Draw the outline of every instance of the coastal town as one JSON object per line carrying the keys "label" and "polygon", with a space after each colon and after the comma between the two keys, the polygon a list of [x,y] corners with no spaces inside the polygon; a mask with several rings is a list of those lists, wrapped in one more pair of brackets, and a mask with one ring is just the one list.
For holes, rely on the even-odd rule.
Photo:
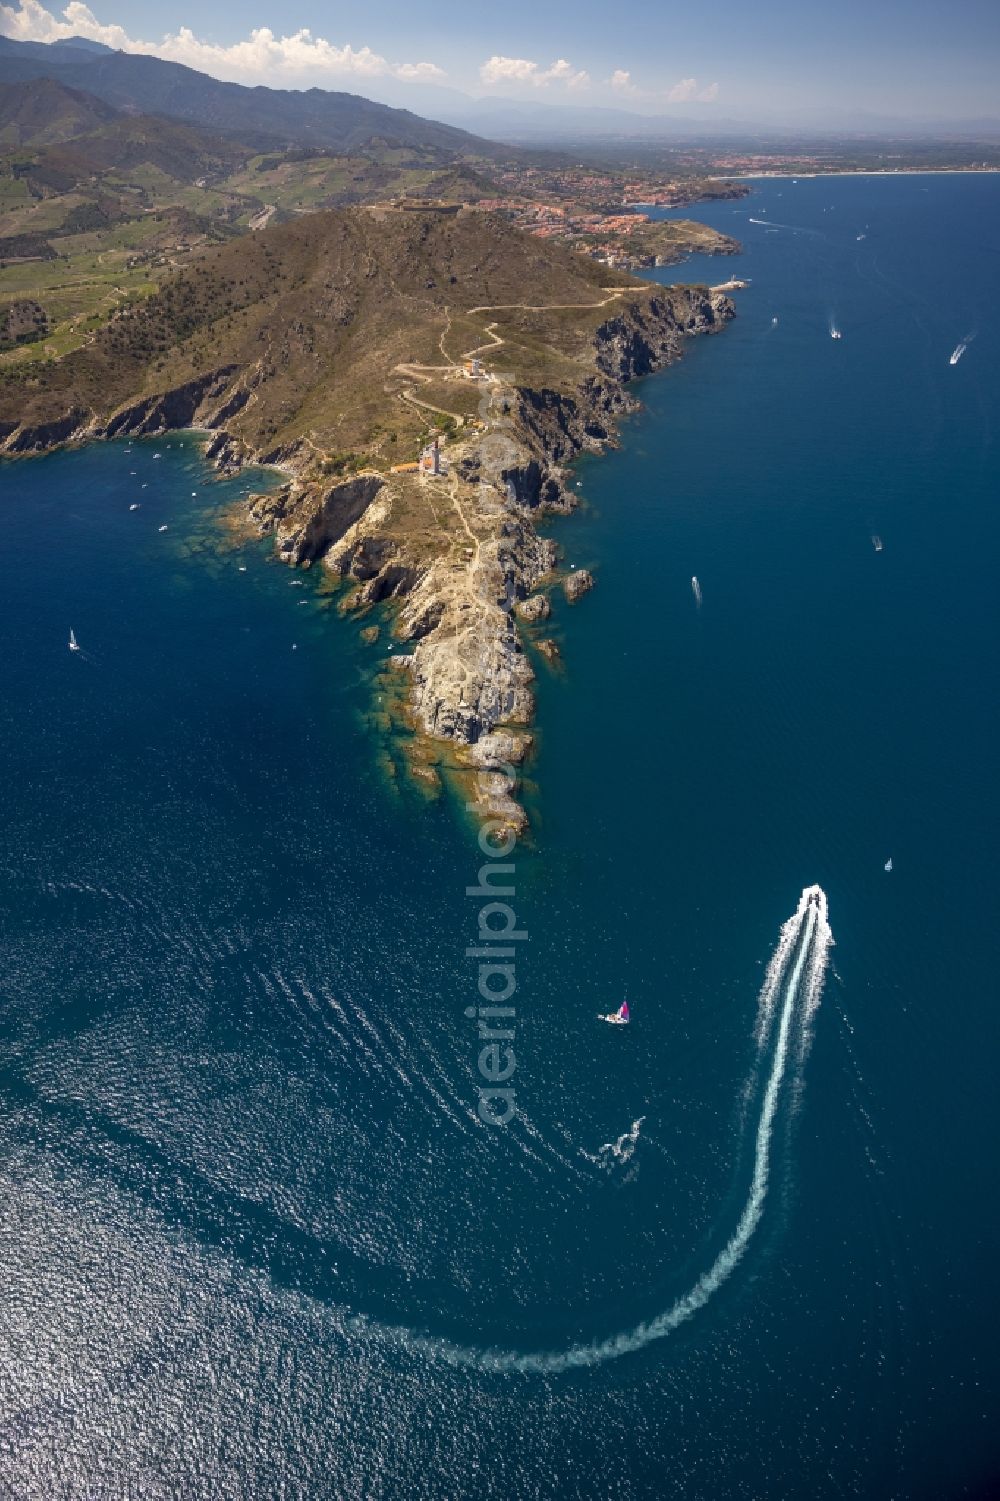
{"label": "coastal town", "polygon": [[654,173],[640,174],[580,167],[542,167],[511,162],[491,176],[498,195],[476,200],[478,210],[501,212],[513,223],[536,237],[564,243],[606,265],[629,271],[678,263],[689,253],[737,254],[738,242],[691,220],[660,219],[645,210],[665,210],[703,201],[745,197],[748,190],[744,185],[689,176],[666,178]]}

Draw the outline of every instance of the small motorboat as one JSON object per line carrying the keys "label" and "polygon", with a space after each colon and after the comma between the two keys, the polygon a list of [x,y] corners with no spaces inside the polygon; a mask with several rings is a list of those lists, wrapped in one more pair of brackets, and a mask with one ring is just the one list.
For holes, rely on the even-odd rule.
{"label": "small motorboat", "polygon": [[873,534],[872,539],[872,543],[875,551],[880,553],[883,549],[883,545],[881,537],[877,534]]}
{"label": "small motorboat", "polygon": [[74,630],[70,628],[68,646],[70,651],[75,652],[80,652],[80,647],[75,636]]}
{"label": "small motorboat", "polygon": [[884,864],[884,871],[888,873],[893,870],[893,862],[891,856]]}

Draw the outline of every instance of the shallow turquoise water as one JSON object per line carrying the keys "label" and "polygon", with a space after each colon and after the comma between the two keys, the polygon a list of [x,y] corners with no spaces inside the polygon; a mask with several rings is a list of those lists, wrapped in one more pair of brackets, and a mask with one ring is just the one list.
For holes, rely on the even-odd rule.
{"label": "shallow turquoise water", "polygon": [[[111,445],[0,469],[5,547],[0,615],[7,798],[2,840],[4,1289],[0,1470],[14,1495],[958,1497],[996,1477],[997,1017],[991,942],[994,897],[997,614],[1000,182],[932,177],[774,183],[702,215],[746,241],[740,260],[690,264],[684,275],[753,278],[725,335],[693,343],[683,364],[645,384],[621,452],[579,466],[587,509],[554,530],[570,562],[596,569],[595,593],[554,616],[566,673],[541,671],[535,841],[516,852],[516,913],[530,935],[517,964],[518,1121],[499,1132],[475,1122],[476,1040],[463,1009],[474,1000],[476,833],[447,802],[430,804],[384,777],[367,723],[384,648],[367,648],[261,548],[221,551],[208,514],[234,491],[205,474],[191,440]],[[711,1267],[747,1202],[763,1073],[752,1041],[758,991],[781,926],[810,882],[824,886],[836,943],[808,1055],[780,1092],[765,1211],[739,1263],[702,1307],[669,1337],[562,1372],[521,1373],[483,1355],[584,1348],[654,1319]],[[636,1022],[624,1033],[595,1022],[627,987]],[[947,356],[970,331],[978,334],[956,367]]]}

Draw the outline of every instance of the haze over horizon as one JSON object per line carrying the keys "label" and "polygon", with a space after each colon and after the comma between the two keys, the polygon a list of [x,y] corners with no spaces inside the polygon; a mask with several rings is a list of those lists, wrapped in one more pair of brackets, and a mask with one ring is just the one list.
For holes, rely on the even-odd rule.
{"label": "haze over horizon", "polygon": [[436,9],[434,29],[397,0],[368,11],[363,24],[305,0],[276,14],[265,7],[250,14],[231,0],[210,0],[195,12],[181,0],[155,6],[148,0],[97,0],[95,10],[80,0],[49,10],[37,0],[0,4],[0,34],[19,41],[50,43],[76,37],[185,64],[219,79],[273,87],[345,90],[420,112],[468,119],[530,106],[556,121],[623,121],[624,115],[659,116],[719,127],[730,121],[869,128],[875,123],[945,123],[997,117],[996,60],[1000,52],[1000,8],[980,0],[961,0],[947,9],[924,0],[889,0],[878,8],[850,0],[838,7],[769,0],[752,10],[727,0],[708,18],[670,3],[653,14],[633,0],[616,7],[612,29],[606,7],[590,3],[539,9],[519,0],[482,15],[448,0]]}

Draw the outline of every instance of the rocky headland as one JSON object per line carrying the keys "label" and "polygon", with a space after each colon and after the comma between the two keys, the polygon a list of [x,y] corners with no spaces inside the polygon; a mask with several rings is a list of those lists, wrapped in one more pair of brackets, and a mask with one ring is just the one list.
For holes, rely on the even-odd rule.
{"label": "rocky headland", "polygon": [[[594,582],[583,569],[559,578],[557,545],[538,530],[539,519],[575,506],[566,468],[577,455],[615,442],[618,419],[636,405],[627,384],[678,359],[688,337],[720,330],[735,311],[728,296],[704,287],[653,287],[589,264],[554,247],[514,244],[529,266],[515,284],[524,301],[507,301],[484,264],[498,246],[481,243],[481,214],[468,227],[448,225],[450,258],[433,246],[433,272],[412,299],[427,326],[382,343],[378,389],[368,377],[367,356],[357,359],[381,422],[367,413],[367,441],[353,443],[343,412],[329,411],[325,426],[275,421],[289,363],[313,372],[318,325],[285,307],[280,321],[245,319],[244,339],[208,341],[195,318],[182,359],[174,349],[168,362],[183,379],[157,385],[147,359],[135,373],[136,390],[104,408],[86,397],[87,367],[14,414],[10,400],[0,401],[0,452],[11,455],[44,451],[57,444],[194,427],[207,431],[207,455],[227,471],[250,462],[280,465],[288,478],[280,488],[248,500],[245,520],[273,540],[277,557],[291,567],[322,567],[339,581],[342,613],[356,616],[373,644],[374,608],[388,609],[401,704],[418,742],[448,747],[451,766],[470,771],[483,808],[517,832],[526,825],[514,771],[530,750],[534,673],[524,639],[550,615],[547,588],[561,580],[567,599],[578,599]],[[435,286],[464,232],[477,263],[477,283],[461,299],[455,270],[445,279],[447,304]],[[128,355],[151,340],[148,316],[122,329]],[[417,228],[411,214],[405,231],[422,245],[442,231],[433,219]],[[229,291],[226,331],[261,300],[243,303]],[[408,458],[436,425],[440,430],[438,451],[427,449],[421,466]],[[351,328],[362,309],[339,305],[341,327]],[[320,254],[319,272],[329,293],[331,267]],[[559,651],[549,639],[535,643],[551,661]],[[378,266],[361,261],[362,276],[377,281]],[[438,774],[424,757],[421,775],[432,782]],[[259,241],[288,232],[283,226],[254,237]]]}

